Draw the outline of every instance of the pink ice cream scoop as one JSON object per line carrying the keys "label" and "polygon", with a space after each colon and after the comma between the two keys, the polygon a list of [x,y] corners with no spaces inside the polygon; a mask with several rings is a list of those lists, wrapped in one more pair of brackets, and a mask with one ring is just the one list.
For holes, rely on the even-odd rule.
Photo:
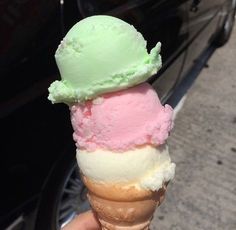
{"label": "pink ice cream scoop", "polygon": [[121,152],[146,144],[159,145],[163,144],[167,138],[173,125],[172,118],[173,109],[168,105],[162,106],[158,97],[154,89],[148,83],[144,83],[132,88],[112,93],[105,94],[102,96],[91,101],[88,101],[83,104],[76,104],[71,107],[71,119],[74,130],[73,138],[76,142],[77,147],[83,149],[90,151],[101,148]]}

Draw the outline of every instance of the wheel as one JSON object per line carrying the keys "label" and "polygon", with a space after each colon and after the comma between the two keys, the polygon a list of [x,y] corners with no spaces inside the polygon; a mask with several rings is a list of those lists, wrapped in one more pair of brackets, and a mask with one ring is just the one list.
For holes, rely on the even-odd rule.
{"label": "wheel", "polygon": [[40,202],[35,226],[35,230],[57,230],[61,229],[61,228],[75,217],[75,215],[85,211],[89,209],[89,204],[86,197],[87,191],[80,178],[79,169],[76,162],[75,157],[66,157],[60,161],[54,170],[45,188]]}
{"label": "wheel", "polygon": [[223,26],[218,35],[215,43],[217,46],[221,46],[225,44],[229,39],[234,25],[236,9],[236,0],[231,0],[229,1],[228,1],[226,17],[224,21],[224,22]]}

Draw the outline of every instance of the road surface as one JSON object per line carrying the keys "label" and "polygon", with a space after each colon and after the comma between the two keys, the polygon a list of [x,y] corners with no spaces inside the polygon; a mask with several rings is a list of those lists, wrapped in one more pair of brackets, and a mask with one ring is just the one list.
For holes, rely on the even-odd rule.
{"label": "road surface", "polygon": [[236,62],[236,25],[229,42],[223,47],[217,50],[210,59],[208,63],[209,67],[202,70],[200,74],[181,102],[183,105],[175,120],[175,126],[168,143],[172,159],[176,164],[176,176],[174,180],[168,187],[167,195],[165,201],[156,211],[151,226],[151,230],[236,230],[236,70],[235,66]]}

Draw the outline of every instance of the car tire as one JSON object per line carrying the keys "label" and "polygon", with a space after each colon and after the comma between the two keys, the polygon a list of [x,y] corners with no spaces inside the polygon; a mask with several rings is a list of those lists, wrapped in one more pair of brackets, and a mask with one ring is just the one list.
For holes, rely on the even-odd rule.
{"label": "car tire", "polygon": [[218,46],[222,46],[229,40],[234,24],[235,20],[236,6],[236,0],[232,0],[228,1],[228,8],[225,19],[224,20],[223,26],[218,35],[216,38],[215,44]]}
{"label": "car tire", "polygon": [[74,156],[63,156],[63,157],[54,169],[46,185],[41,197],[39,204],[35,226],[35,230],[58,230],[60,229],[71,220],[78,214],[89,209],[89,205],[87,199],[87,192],[85,187],[80,179],[78,166]]}

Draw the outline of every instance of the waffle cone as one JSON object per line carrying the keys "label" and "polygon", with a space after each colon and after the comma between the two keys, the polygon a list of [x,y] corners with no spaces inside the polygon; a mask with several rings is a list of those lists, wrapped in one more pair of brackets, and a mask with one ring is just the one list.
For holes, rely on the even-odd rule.
{"label": "waffle cone", "polygon": [[99,220],[101,224],[103,230],[148,230],[154,212],[157,206],[161,204],[164,198],[166,189],[166,185],[163,185],[163,187],[157,191],[144,190],[133,187],[127,187],[119,185],[113,185],[97,183],[82,175],[83,180],[85,184],[88,189],[88,198],[92,208],[97,214]]}

